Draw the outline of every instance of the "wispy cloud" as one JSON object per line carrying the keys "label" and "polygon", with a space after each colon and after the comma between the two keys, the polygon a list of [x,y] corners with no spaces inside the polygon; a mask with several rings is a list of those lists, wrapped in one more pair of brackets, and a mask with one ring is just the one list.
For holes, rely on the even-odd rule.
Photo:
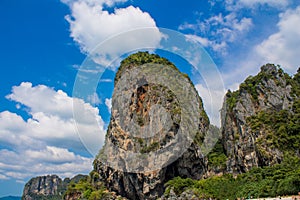
{"label": "wispy cloud", "polygon": [[102,103],[102,102],[97,93],[95,92],[92,94],[87,96],[87,101],[93,105],[98,105]]}
{"label": "wispy cloud", "polygon": [[226,50],[229,43],[235,42],[247,33],[253,25],[251,18],[244,17],[240,18],[233,12],[225,16],[221,13],[220,13],[209,18],[203,20],[199,20],[194,24],[189,23],[185,23],[179,26],[179,30],[189,30],[189,29],[194,31],[194,38],[198,37],[198,39],[204,46],[212,48],[214,51],[225,54],[227,53]]}
{"label": "wispy cloud", "polygon": [[275,0],[225,0],[226,9],[230,11],[234,11],[245,8],[252,9],[257,9],[261,6],[266,6],[271,7],[282,10],[286,9],[291,3],[291,0],[279,0],[281,1]]}

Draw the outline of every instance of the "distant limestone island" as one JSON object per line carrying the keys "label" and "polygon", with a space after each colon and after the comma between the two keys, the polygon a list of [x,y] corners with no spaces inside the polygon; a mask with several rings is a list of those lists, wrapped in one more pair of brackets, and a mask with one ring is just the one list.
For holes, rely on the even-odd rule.
{"label": "distant limestone island", "polygon": [[[118,166],[114,168],[109,163],[109,153],[114,153],[108,144],[112,144],[123,150],[140,153],[145,163],[151,163],[150,152],[159,152],[166,148],[180,136],[181,126],[185,119],[184,110],[180,107],[178,94],[162,84],[148,83],[145,77],[141,78],[142,84],[134,87],[130,81],[121,83],[131,98],[116,99],[121,95],[114,95],[112,101],[117,101],[118,109],[113,102],[112,114],[106,137],[105,145],[94,160],[94,170],[88,175],[79,175],[73,178],[62,179],[56,175],[37,177],[32,179],[25,185],[22,200],[50,199],[62,199],[66,200],[85,199],[91,200],[102,199],[159,200],[208,199],[240,199],[273,197],[298,195],[300,189],[300,68],[294,76],[287,75],[279,66],[271,64],[264,65],[256,76],[249,76],[239,87],[238,91],[228,91],[225,96],[221,113],[221,129],[211,125],[204,109],[202,101],[189,77],[178,70],[173,63],[157,55],[146,52],[139,52],[131,55],[122,61],[115,79],[115,86],[119,84],[129,73],[146,65],[150,67],[154,64],[163,66],[167,74],[160,73],[159,77],[171,74],[177,77],[181,86],[187,88],[192,97],[189,106],[196,110],[194,136],[186,151],[179,155],[175,152],[169,152],[173,160],[169,163],[163,160],[156,164],[164,166],[149,172],[138,171],[134,172],[127,172]],[[158,126],[157,122],[151,120],[151,107],[156,105],[163,107],[173,121],[160,134],[159,138],[154,136],[150,139],[133,137],[120,127],[120,119],[125,127],[133,122],[144,128],[151,123]],[[201,148],[203,143],[212,142],[204,139],[207,134],[221,135],[213,149],[206,156]],[[124,159],[124,155],[120,153],[119,158]],[[124,167],[130,167],[131,163]]]}

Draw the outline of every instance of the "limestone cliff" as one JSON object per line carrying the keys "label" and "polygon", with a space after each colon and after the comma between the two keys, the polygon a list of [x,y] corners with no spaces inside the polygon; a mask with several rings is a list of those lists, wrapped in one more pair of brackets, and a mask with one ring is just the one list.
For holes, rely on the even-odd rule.
{"label": "limestone cliff", "polygon": [[22,200],[34,200],[41,199],[39,200],[45,199],[49,200],[49,199],[53,200],[58,199],[56,200],[60,200],[62,199],[65,192],[67,190],[68,184],[72,183],[76,183],[80,181],[83,178],[87,176],[83,175],[78,175],[72,178],[72,179],[68,178],[62,179],[56,175],[48,175],[46,176],[40,176],[33,178],[27,182],[25,186],[23,191]]}
{"label": "limestone cliff", "polygon": [[33,178],[27,183],[26,184],[23,193],[22,199],[25,200],[32,200],[42,198],[52,197],[55,199],[60,199],[62,198],[58,198],[62,195],[63,191],[62,187],[63,183],[62,179],[55,175],[48,175],[46,176],[42,176],[34,178]]}
{"label": "limestone cliff", "polygon": [[203,108],[202,101],[189,78],[183,74],[169,61],[156,55],[145,52],[139,52],[123,60],[116,76],[114,94],[112,100],[112,113],[106,137],[105,145],[94,162],[94,171],[99,177],[99,181],[103,181],[108,189],[130,199],[156,199],[164,193],[164,183],[176,176],[187,177],[199,180],[207,170],[207,163],[201,152],[200,147],[209,125],[209,120]]}
{"label": "limestone cliff", "polygon": [[261,70],[258,75],[248,77],[240,86],[239,90],[233,92],[229,91],[226,95],[221,113],[222,133],[222,143],[228,157],[227,164],[227,172],[236,174],[248,171],[253,167],[268,166],[273,165],[282,161],[285,151],[289,150],[297,154],[297,148],[293,147],[289,148],[289,143],[297,142],[299,135],[299,130],[296,126],[293,130],[286,130],[293,128],[289,124],[288,118],[291,117],[297,125],[300,121],[294,118],[297,111],[294,106],[299,100],[298,87],[299,89],[299,78],[297,74],[293,79],[276,65],[268,64],[261,67]]}

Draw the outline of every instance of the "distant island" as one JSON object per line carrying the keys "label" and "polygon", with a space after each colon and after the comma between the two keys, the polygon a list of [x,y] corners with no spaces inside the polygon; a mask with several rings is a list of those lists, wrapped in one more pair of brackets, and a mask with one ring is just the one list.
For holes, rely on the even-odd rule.
{"label": "distant island", "polygon": [[5,197],[1,197],[0,200],[21,200],[21,197],[12,196],[9,196]]}

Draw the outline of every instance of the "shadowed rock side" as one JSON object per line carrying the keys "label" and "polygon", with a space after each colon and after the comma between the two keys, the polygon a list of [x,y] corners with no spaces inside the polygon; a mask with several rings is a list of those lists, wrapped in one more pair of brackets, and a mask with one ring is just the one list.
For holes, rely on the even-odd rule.
{"label": "shadowed rock side", "polygon": [[[117,73],[115,81],[115,87],[128,73],[135,73],[133,70],[143,68],[139,65],[148,64],[153,64],[162,66],[164,70],[169,70],[183,80],[179,87],[185,88],[195,100],[189,102],[190,105],[195,106],[194,110],[199,110],[194,137],[187,147],[182,146],[182,154],[177,150],[168,152],[168,156],[161,158],[174,159],[170,163],[166,160],[157,161],[157,166],[162,166],[161,168],[153,166],[154,171],[142,167],[132,170],[129,169],[132,163],[127,164],[125,156],[121,152],[118,158],[124,164],[123,168],[115,167],[108,163],[116,156],[114,152],[106,152],[105,148],[109,149],[108,144],[120,149],[124,152],[133,152],[142,156],[141,160],[151,165],[151,155],[173,145],[172,141],[179,138],[179,140],[184,139],[184,134],[190,134],[182,131],[181,123],[185,120],[183,113],[185,112],[175,91],[167,87],[163,84],[147,82],[147,77],[138,78],[137,81],[141,84],[133,87],[130,81],[122,83],[124,95],[131,94],[130,98],[123,100],[117,94],[115,88],[113,99],[112,114],[106,137],[104,148],[94,162],[94,172],[98,174],[100,181],[104,182],[106,187],[110,190],[130,199],[156,199],[162,195],[164,191],[164,183],[176,176],[187,177],[195,179],[200,179],[206,171],[207,164],[200,150],[200,145],[202,142],[209,125],[208,117],[203,109],[202,101],[190,80],[187,76],[179,72],[177,68],[167,60],[156,55],[150,54],[146,52],[140,52],[130,56],[123,61]],[[146,133],[152,137],[139,137],[130,132],[129,124],[133,122],[138,125],[142,130],[142,134]],[[159,124],[163,117],[165,117],[167,124]],[[147,65],[144,70],[151,70],[152,65]],[[167,116],[158,114],[163,109]],[[166,75],[157,73],[156,76],[168,76]],[[147,130],[146,127],[152,127]],[[139,76],[134,74],[135,77]]]}
{"label": "shadowed rock side", "polygon": [[[284,142],[284,135],[276,135],[278,129],[276,119],[277,114],[286,113],[287,116],[294,113],[293,108],[293,103],[300,100],[296,90],[299,86],[298,80],[294,80],[279,67],[272,64],[268,64],[261,67],[261,70],[258,75],[248,77],[240,86],[239,90],[234,92],[229,91],[226,95],[221,113],[222,133],[222,143],[228,157],[227,164],[227,172],[236,174],[243,173],[254,167],[269,166],[282,162],[284,150],[288,150],[288,143],[286,140],[282,147],[276,140]],[[282,122],[283,125],[289,122]],[[293,151],[293,148],[289,149]]]}

